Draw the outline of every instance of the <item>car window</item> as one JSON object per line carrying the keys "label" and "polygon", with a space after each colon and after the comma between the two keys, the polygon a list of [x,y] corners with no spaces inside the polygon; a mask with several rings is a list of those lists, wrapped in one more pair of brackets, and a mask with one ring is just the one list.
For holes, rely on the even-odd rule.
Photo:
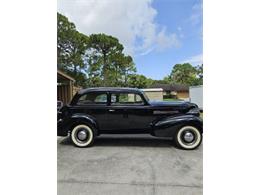
{"label": "car window", "polygon": [[107,102],[107,94],[105,93],[87,93],[83,95],[78,99],[77,105],[96,104],[106,104]]}
{"label": "car window", "polygon": [[111,105],[143,105],[144,103],[140,95],[139,94],[131,93],[113,93],[115,94],[111,94]]}

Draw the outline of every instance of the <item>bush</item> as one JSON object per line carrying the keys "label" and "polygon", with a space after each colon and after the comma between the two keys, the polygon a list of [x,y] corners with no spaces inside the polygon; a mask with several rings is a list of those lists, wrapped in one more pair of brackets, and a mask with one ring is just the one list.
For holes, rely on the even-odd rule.
{"label": "bush", "polygon": [[171,94],[165,94],[167,95],[163,95],[163,99],[176,99],[176,96]]}

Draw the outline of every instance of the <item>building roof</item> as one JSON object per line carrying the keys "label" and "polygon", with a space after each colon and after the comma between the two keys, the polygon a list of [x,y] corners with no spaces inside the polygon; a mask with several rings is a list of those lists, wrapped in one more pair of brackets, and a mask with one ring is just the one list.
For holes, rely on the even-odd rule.
{"label": "building roof", "polygon": [[161,88],[144,88],[146,89],[141,89],[142,91],[147,92],[157,92],[157,91],[161,92],[164,90]]}
{"label": "building roof", "polygon": [[180,92],[189,91],[189,86],[180,84],[155,84],[150,87],[155,88],[161,88],[165,91],[173,91]]}
{"label": "building roof", "polygon": [[192,88],[200,88],[204,86],[202,85],[198,85],[196,86],[192,86],[188,87],[191,89]]}
{"label": "building roof", "polygon": [[74,82],[75,82],[75,79],[74,79],[62,71],[57,69],[58,79],[61,78],[63,78],[64,80],[64,78],[68,80],[70,80]]}

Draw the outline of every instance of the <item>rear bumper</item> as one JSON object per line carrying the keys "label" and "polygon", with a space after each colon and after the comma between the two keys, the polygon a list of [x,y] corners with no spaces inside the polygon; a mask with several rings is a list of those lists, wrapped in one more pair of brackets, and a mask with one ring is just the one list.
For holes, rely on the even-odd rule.
{"label": "rear bumper", "polygon": [[57,136],[67,136],[68,132],[67,131],[63,126],[63,120],[61,119],[59,119],[57,123]]}

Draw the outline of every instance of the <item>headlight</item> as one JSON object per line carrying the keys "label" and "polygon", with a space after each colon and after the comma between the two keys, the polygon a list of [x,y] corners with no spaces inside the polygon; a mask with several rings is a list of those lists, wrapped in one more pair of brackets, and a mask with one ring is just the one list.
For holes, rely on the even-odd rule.
{"label": "headlight", "polygon": [[196,115],[200,115],[200,109],[198,108],[194,108],[190,110],[186,113],[189,114]]}

